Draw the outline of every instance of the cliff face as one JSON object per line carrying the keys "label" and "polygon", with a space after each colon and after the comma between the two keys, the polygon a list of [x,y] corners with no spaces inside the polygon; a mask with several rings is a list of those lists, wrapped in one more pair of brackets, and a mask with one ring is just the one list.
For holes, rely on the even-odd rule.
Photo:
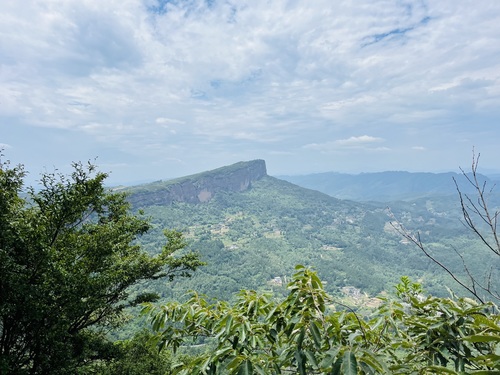
{"label": "cliff face", "polygon": [[140,207],[152,205],[167,205],[173,202],[201,203],[209,201],[218,191],[244,191],[250,188],[253,181],[257,181],[267,175],[265,160],[255,160],[247,162],[241,162],[225,167],[206,172],[169,181],[149,184],[144,185],[130,189],[130,194],[129,201],[136,207]]}

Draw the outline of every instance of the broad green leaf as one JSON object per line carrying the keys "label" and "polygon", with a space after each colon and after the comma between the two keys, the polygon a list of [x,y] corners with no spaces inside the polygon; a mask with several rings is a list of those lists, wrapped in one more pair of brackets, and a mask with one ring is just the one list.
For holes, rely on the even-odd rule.
{"label": "broad green leaf", "polygon": [[305,334],[305,329],[303,326],[300,331],[300,333],[297,340],[297,346],[299,350],[301,349]]}
{"label": "broad green leaf", "polygon": [[230,331],[231,331],[233,319],[232,315],[229,315],[226,322],[225,333],[227,335],[229,335]]}
{"label": "broad green leaf", "polygon": [[474,361],[478,363],[483,363],[488,366],[491,367],[495,367],[495,363],[497,368],[500,370],[500,355],[499,355],[491,353],[490,354],[474,357]]}
{"label": "broad green leaf", "polygon": [[308,360],[312,365],[313,367],[317,368],[318,366],[318,365],[317,361],[313,352],[309,350],[306,350],[304,353]]}
{"label": "broad green leaf", "polygon": [[346,351],[344,354],[342,367],[344,371],[342,372],[346,375],[357,375],[357,369],[358,369],[356,357],[352,351]]}
{"label": "broad green leaf", "polygon": [[257,336],[255,335],[251,335],[250,338],[250,344],[251,348],[255,348],[257,345]]}
{"label": "broad green leaf", "polygon": [[333,375],[341,375],[341,371],[343,362],[343,357],[339,357],[333,366],[332,370],[330,374]]}
{"label": "broad green leaf", "polygon": [[275,343],[278,335],[276,330],[273,328],[271,328],[268,333],[269,333],[268,337],[271,342],[274,343]]}
{"label": "broad green leaf", "polygon": [[468,341],[473,342],[500,342],[500,335],[496,336],[490,335],[470,335],[472,336],[467,336],[462,339]]}
{"label": "broad green leaf", "polygon": [[315,345],[317,349],[320,349],[321,347],[321,335],[319,330],[317,326],[313,320],[310,325],[310,331]]}
{"label": "broad green leaf", "polygon": [[500,332],[500,326],[487,317],[483,315],[476,315],[475,314],[474,319],[476,323],[481,325],[485,325],[489,327],[498,332]]}
{"label": "broad green leaf", "polygon": [[209,356],[207,356],[207,357],[204,361],[199,368],[200,368],[201,371],[205,371],[209,366],[211,361],[211,357]]}
{"label": "broad green leaf", "polygon": [[255,372],[256,372],[261,375],[266,375],[266,372],[265,371],[260,364],[254,364],[254,368]]}
{"label": "broad green leaf", "polygon": [[241,363],[238,371],[238,375],[252,375],[253,373],[253,366],[251,361],[247,360],[246,360]]}
{"label": "broad green leaf", "polygon": [[458,375],[460,374],[451,369],[445,368],[447,367],[437,366],[429,366],[425,367],[426,370],[430,370],[432,374],[449,374]]}
{"label": "broad green leaf", "polygon": [[298,370],[300,375],[306,375],[306,363],[305,356],[300,350],[296,350],[294,354],[295,360],[296,358],[297,368]]}
{"label": "broad green leaf", "polygon": [[239,355],[235,357],[227,364],[226,368],[231,372],[232,372],[241,365],[242,362],[244,358],[240,355]]}
{"label": "broad green leaf", "polygon": [[255,305],[255,301],[253,300],[249,302],[247,310],[247,315],[250,316],[252,312],[253,314],[253,309]]}
{"label": "broad green leaf", "polygon": [[217,359],[219,357],[223,357],[229,353],[233,350],[232,347],[226,347],[221,349],[220,349],[215,352],[214,354],[214,358]]}
{"label": "broad green leaf", "polygon": [[338,348],[333,348],[328,351],[322,361],[320,362],[319,366],[322,370],[323,369],[330,367],[333,363],[337,357],[338,354],[340,350],[340,347],[336,347]]}
{"label": "broad green leaf", "polygon": [[242,344],[245,342],[247,334],[245,325],[241,324],[239,328],[240,334],[240,340]]}
{"label": "broad green leaf", "polygon": [[374,355],[374,354],[367,350],[361,350],[362,356],[359,360],[365,363],[370,367],[380,373],[387,373],[388,371],[385,363]]}

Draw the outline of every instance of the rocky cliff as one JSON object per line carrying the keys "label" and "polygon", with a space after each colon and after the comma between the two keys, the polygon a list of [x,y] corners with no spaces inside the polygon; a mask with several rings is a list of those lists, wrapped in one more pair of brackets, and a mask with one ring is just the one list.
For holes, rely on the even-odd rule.
{"label": "rocky cliff", "polygon": [[253,181],[257,181],[267,175],[265,160],[252,160],[254,161],[241,162],[228,166],[205,172],[168,181],[162,181],[139,186],[128,189],[130,194],[129,201],[136,207],[141,207],[153,205],[167,205],[173,202],[201,203],[209,201],[218,191],[244,191],[250,188]]}

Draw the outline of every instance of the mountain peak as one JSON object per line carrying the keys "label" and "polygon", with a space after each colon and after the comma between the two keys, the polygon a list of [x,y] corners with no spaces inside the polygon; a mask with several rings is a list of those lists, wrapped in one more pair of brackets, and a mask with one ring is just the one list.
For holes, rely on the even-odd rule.
{"label": "mountain peak", "polygon": [[159,205],[166,205],[175,202],[199,203],[208,202],[218,191],[243,191],[248,190],[251,186],[252,182],[259,180],[267,175],[266,165],[264,160],[256,160],[240,162],[231,165],[200,173],[167,181],[162,181],[130,188],[129,191],[131,195],[129,199],[134,206]]}

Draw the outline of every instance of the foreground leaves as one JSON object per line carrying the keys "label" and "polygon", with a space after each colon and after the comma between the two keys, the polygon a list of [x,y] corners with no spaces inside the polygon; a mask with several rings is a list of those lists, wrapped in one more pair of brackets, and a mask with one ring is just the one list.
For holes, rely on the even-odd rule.
{"label": "foreground leaves", "polygon": [[193,361],[178,364],[175,372],[180,374],[430,374],[460,374],[464,373],[495,374],[500,370],[499,339],[499,316],[491,312],[494,306],[480,305],[469,299],[422,298],[419,287],[405,278],[397,288],[399,299],[395,301],[385,300],[372,319],[362,319],[351,311],[333,312],[332,298],[324,292],[322,284],[315,272],[297,265],[297,272],[288,286],[289,294],[281,303],[252,291],[241,291],[234,305],[219,301],[211,303],[195,293],[185,304],[172,303],[159,307],[149,304],[145,306],[143,312],[149,315],[160,346],[177,348],[194,344],[205,344],[208,350]]}

